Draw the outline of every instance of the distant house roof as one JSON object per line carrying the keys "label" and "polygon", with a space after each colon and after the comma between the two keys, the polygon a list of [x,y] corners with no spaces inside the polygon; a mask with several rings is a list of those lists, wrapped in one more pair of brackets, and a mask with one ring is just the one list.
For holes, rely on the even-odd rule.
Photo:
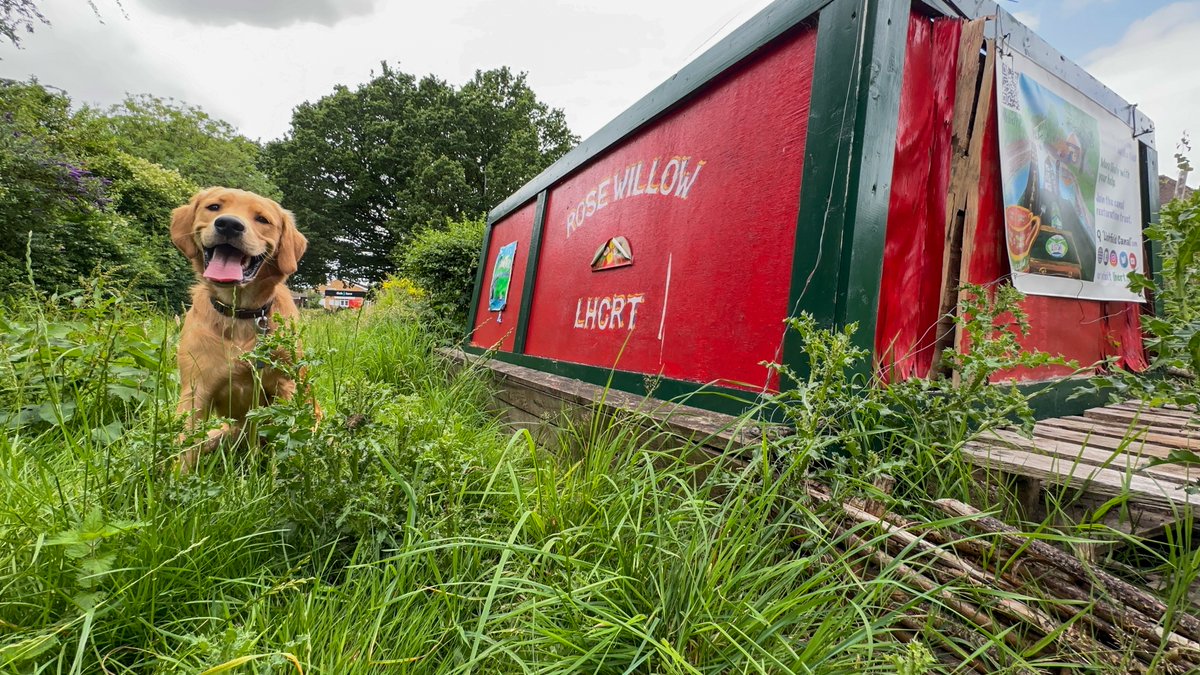
{"label": "distant house roof", "polygon": [[[1159,175],[1159,201],[1160,205],[1165,204],[1175,198],[1177,184],[1176,180],[1167,176]],[[1195,191],[1191,188],[1184,186],[1183,191],[1183,197],[1187,198]]]}
{"label": "distant house roof", "polygon": [[346,290],[364,292],[370,289],[345,280],[335,279],[324,285],[318,286],[317,290],[320,292],[327,290]]}

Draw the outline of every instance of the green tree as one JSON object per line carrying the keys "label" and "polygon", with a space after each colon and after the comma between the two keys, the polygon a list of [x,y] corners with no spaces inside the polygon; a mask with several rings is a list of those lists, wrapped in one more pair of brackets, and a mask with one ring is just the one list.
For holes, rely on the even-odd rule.
{"label": "green tree", "polygon": [[262,149],[257,143],[242,136],[227,122],[212,117],[198,107],[149,95],[130,96],[122,103],[102,111],[87,109],[81,115],[84,124],[95,134],[113,139],[116,149],[176,171],[195,185],[205,187],[217,185],[248,190],[273,198],[281,196],[279,190],[259,167]]}
{"label": "green tree", "polygon": [[482,246],[485,224],[482,219],[468,220],[446,222],[442,228],[429,228],[414,236],[411,245],[406,247],[399,261],[402,273],[427,292],[432,316],[444,321],[448,329],[457,333],[465,325],[474,287],[474,279]]}
{"label": "green tree", "polygon": [[381,74],[354,90],[341,86],[315,103],[303,103],[295,109],[289,134],[266,147],[265,164],[309,236],[310,246],[296,278],[314,285],[333,275],[376,281],[389,275],[406,256],[405,248],[418,231],[444,228],[448,220],[476,219],[567,151],[578,139],[568,130],[563,113],[539,101],[523,75],[505,68],[477,72],[471,81],[458,89],[430,75],[420,79],[383,65]]}
{"label": "green tree", "polygon": [[34,284],[51,291],[76,286],[80,278],[101,269],[118,270],[132,292],[174,306],[184,301],[191,276],[186,264],[169,243],[167,228],[170,210],[184,201],[198,187],[175,170],[121,150],[119,141],[88,112],[72,114],[68,95],[31,83],[0,82],[0,284],[5,289],[26,280],[26,258],[31,264]]}
{"label": "green tree", "polygon": [[494,206],[514,192],[540,171],[567,152],[580,139],[569,132],[563,110],[551,108],[538,100],[527,82],[525,73],[514,74],[508,67],[476,72],[472,80],[463,86],[458,95],[461,123],[465,129],[465,168],[467,181],[478,189],[476,211],[481,213]]}
{"label": "green tree", "polygon": [[36,24],[49,24],[46,19],[37,8],[33,0],[0,0],[0,39],[6,40],[19,48],[22,34],[27,33],[32,33]]}
{"label": "green tree", "polygon": [[130,249],[137,252],[136,258],[126,262],[133,289],[139,294],[174,309],[179,308],[188,301],[188,290],[194,279],[191,264],[171,245],[167,244],[167,227],[172,209],[187,201],[199,187],[176,171],[124,152],[117,151],[107,155],[92,158],[90,166],[107,181],[107,211],[118,220],[125,236],[138,242]]}
{"label": "green tree", "polygon": [[[308,236],[309,246],[296,277],[315,286],[335,274],[348,278],[380,278],[394,267],[387,257],[396,244],[397,228],[391,220],[398,215],[400,190],[410,182],[419,152],[417,120],[413,112],[418,86],[412,77],[385,67],[383,74],[353,91],[341,85],[316,103],[303,103],[294,110],[290,133],[282,140],[267,145],[265,161],[283,195],[283,203],[295,212],[297,221]],[[426,90],[439,88],[433,80],[421,83]]]}
{"label": "green tree", "polygon": [[125,250],[120,236],[105,219],[97,217],[106,199],[103,180],[86,169],[80,157],[62,148],[61,139],[72,138],[70,103],[66,96],[52,92],[38,85],[3,82],[0,86],[0,285],[6,288],[25,279],[26,255],[33,261],[34,282],[51,287],[71,283],[79,272],[79,263],[90,249],[101,256],[123,257]]}

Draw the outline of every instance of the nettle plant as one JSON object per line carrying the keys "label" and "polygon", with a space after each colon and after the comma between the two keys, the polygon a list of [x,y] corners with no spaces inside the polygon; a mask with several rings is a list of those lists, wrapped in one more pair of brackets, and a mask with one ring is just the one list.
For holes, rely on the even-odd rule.
{"label": "nettle plant", "polygon": [[812,316],[805,314],[788,320],[790,328],[800,333],[809,370],[803,377],[786,365],[767,364],[793,386],[772,397],[768,403],[797,431],[773,448],[790,468],[800,464],[805,472],[836,487],[844,483],[869,484],[882,475],[913,474],[902,484],[919,486],[937,478],[928,468],[941,463],[966,441],[985,430],[1017,422],[1029,429],[1034,422],[1031,402],[1039,392],[1020,389],[1014,381],[1003,381],[1006,372],[1055,366],[1077,368],[1076,363],[1023,347],[1020,340],[1028,334],[1029,323],[1020,303],[1024,295],[1007,285],[988,287],[965,285],[960,291],[959,306],[954,319],[959,331],[968,336],[967,350],[946,349],[941,363],[953,376],[911,379],[886,385],[868,367],[869,352],[854,345],[855,323],[837,330],[820,327]]}
{"label": "nettle plant", "polygon": [[123,535],[134,530],[145,527],[146,523],[106,517],[100,507],[93,507],[70,527],[45,540],[45,545],[54,548],[60,547],[64,557],[63,570],[69,570],[74,583],[63,583],[62,588],[74,587],[75,592],[70,600],[85,611],[89,611],[105,598],[104,589],[109,577],[115,573],[119,553],[123,551]]}
{"label": "nettle plant", "polygon": [[312,393],[311,372],[323,362],[312,352],[302,352],[300,331],[293,322],[275,315],[276,329],[259,337],[254,348],[240,357],[251,365],[260,391],[263,372],[268,368],[276,371],[296,382],[296,393],[289,401],[274,401],[271,405],[252,409],[247,416],[247,429],[256,442],[259,436],[274,443],[285,456],[312,439],[318,426],[318,412]]}
{"label": "nettle plant", "polygon": [[1157,245],[1161,262],[1161,273],[1157,279],[1134,273],[1130,274],[1132,290],[1140,292],[1149,290],[1162,310],[1155,316],[1143,316],[1150,361],[1148,371],[1142,376],[1122,373],[1096,381],[1098,386],[1112,387],[1114,398],[1138,398],[1152,405],[1168,403],[1194,406],[1200,403],[1200,391],[1196,378],[1200,370],[1200,295],[1195,290],[1200,287],[1200,192],[1195,192],[1188,199],[1172,201],[1161,208],[1160,222],[1144,230],[1146,237]]}
{"label": "nettle plant", "polygon": [[261,368],[276,368],[296,381],[297,393],[291,400],[278,400],[249,412],[246,430],[270,467],[275,493],[272,508],[282,527],[295,540],[308,538],[338,545],[347,555],[361,544],[377,552],[409,534],[418,519],[438,514],[438,526],[453,530],[464,523],[487,519],[486,508],[471,503],[480,493],[464,488],[471,481],[487,475],[487,466],[470,444],[461,413],[440,409],[424,395],[396,382],[376,380],[354,373],[339,383],[339,394],[318,416],[311,395],[311,377],[317,365],[331,355],[313,349],[297,350],[299,333],[288,324],[262,338],[256,348],[242,357]]}
{"label": "nettle plant", "polygon": [[47,428],[86,429],[93,442],[112,443],[145,409],[154,407],[160,395],[174,386],[174,372],[170,366],[169,323],[143,312],[146,306],[118,291],[104,274],[87,279],[83,288],[46,297],[35,295],[0,308],[0,427],[40,431]]}
{"label": "nettle plant", "polygon": [[[1153,316],[1144,316],[1142,320],[1150,359],[1148,369],[1141,374],[1116,371],[1105,377],[1092,378],[1091,389],[1108,389],[1113,400],[1137,399],[1154,406],[1169,405],[1200,406],[1200,382],[1196,379],[1200,371],[1200,295],[1196,290],[1200,285],[1200,192],[1194,192],[1187,199],[1175,200],[1162,207],[1159,222],[1145,230],[1146,237],[1156,244],[1161,262],[1161,273],[1157,279],[1134,273],[1130,274],[1132,290],[1149,291],[1162,311]],[[1149,465],[1168,464],[1200,465],[1200,454],[1190,450],[1173,450],[1168,457],[1153,460]],[[1187,491],[1200,493],[1200,481],[1194,481]]]}

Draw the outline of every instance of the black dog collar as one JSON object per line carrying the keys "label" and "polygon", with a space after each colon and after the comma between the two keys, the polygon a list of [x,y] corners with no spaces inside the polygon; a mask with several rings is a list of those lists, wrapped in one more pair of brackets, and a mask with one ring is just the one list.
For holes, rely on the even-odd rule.
{"label": "black dog collar", "polygon": [[230,318],[262,320],[269,316],[273,303],[273,299],[260,308],[254,309],[244,309],[224,304],[211,295],[210,297],[211,303],[218,312]]}

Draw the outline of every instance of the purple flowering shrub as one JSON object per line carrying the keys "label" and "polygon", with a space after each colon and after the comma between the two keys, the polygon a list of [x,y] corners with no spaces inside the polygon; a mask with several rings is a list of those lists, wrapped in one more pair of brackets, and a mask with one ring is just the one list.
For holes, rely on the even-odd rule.
{"label": "purple flowering shrub", "polygon": [[119,150],[114,138],[92,123],[89,112],[71,113],[69,98],[35,83],[0,82],[0,295],[28,292],[30,285],[42,292],[55,293],[79,287],[82,281],[105,271],[125,280],[131,293],[177,307],[183,299],[190,281],[184,262],[168,243],[167,231],[170,209],[186,200],[196,187],[176,172]]}

